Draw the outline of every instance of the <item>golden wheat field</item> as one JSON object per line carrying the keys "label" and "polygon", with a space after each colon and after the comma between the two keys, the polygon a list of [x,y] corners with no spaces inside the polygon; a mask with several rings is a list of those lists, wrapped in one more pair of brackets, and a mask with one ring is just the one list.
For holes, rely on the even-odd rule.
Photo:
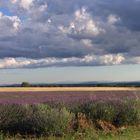
{"label": "golden wheat field", "polygon": [[23,87],[1,87],[0,90],[0,92],[31,92],[29,91],[34,92],[49,92],[53,91],[51,92],[62,91],[60,92],[65,91],[76,91],[74,92],[79,91],[140,91],[140,88],[126,87],[28,87],[30,88],[26,87],[25,88]]}

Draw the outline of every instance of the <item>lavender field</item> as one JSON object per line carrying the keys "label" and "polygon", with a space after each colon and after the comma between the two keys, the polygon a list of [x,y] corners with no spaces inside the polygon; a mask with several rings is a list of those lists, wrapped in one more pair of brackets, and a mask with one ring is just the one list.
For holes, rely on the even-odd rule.
{"label": "lavender field", "polygon": [[90,92],[86,91],[80,92],[81,91],[72,92],[74,91],[62,92],[46,92],[42,91],[44,92],[0,92],[0,104],[30,104],[47,103],[51,102],[58,103],[70,104],[77,103],[85,103],[91,101],[117,101],[133,99],[134,100],[139,100],[140,98],[140,91],[94,91]]}
{"label": "lavender field", "polygon": [[[20,139],[26,138],[25,139],[33,138],[33,140],[42,139],[48,139],[53,140],[59,138],[62,140],[69,138],[71,140],[77,140],[77,138],[83,140],[89,140],[93,139],[98,140],[102,138],[102,134],[106,134],[103,136],[105,137],[107,133],[112,134],[115,132],[116,136],[119,136],[120,132],[124,131],[129,128],[134,126],[137,133],[136,137],[139,137],[140,111],[139,113],[140,101],[140,90],[132,91],[39,91],[22,91],[16,91],[0,92],[0,139],[7,139],[11,140],[17,137]],[[125,128],[125,130],[121,130],[121,128]]]}

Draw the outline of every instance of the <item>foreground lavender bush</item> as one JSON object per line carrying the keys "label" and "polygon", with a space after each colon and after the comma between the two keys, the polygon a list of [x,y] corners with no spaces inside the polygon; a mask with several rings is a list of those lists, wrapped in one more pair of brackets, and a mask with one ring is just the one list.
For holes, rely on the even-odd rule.
{"label": "foreground lavender bush", "polygon": [[116,126],[117,127],[125,125],[125,126],[130,125],[136,125],[140,123],[140,116],[139,112],[140,108],[140,103],[135,101],[119,102],[94,102],[92,102],[94,101],[83,104],[75,105],[75,107],[73,106],[68,106],[64,105],[59,106],[53,105],[55,106],[45,104],[35,105],[0,105],[0,131],[4,133],[8,133],[9,134],[14,135],[18,133],[24,135],[26,134],[31,135],[48,135],[46,136],[53,135],[62,136],[67,133],[71,132],[72,126],[74,121],[75,122],[76,122],[77,116],[77,114],[81,113],[86,116],[85,117],[85,121],[84,119],[82,122],[82,126],[86,126],[83,122],[93,122],[90,126],[94,126],[92,124],[93,124],[97,127],[96,123],[99,119],[100,120],[106,121]]}
{"label": "foreground lavender bush", "polygon": [[5,131],[9,130],[8,131],[10,132],[11,131],[14,133],[18,131],[22,125],[22,121],[26,116],[26,110],[23,106],[15,105],[0,105],[0,130]]}
{"label": "foreground lavender bush", "polygon": [[116,114],[113,119],[113,124],[117,126],[130,125],[137,125],[140,121],[140,116],[139,112],[140,108],[137,106],[139,103],[140,102],[132,101],[128,101],[123,103],[122,103],[117,106],[115,106],[116,112]]}
{"label": "foreground lavender bush", "polygon": [[15,133],[25,134],[44,135],[61,135],[64,133],[68,126],[71,120],[73,119],[74,115],[71,113],[65,108],[58,109],[56,108],[51,108],[47,105],[0,105],[0,131],[3,131],[4,133],[17,134]]}
{"label": "foreground lavender bush", "polygon": [[125,101],[123,102],[114,102],[116,103],[110,102],[95,102],[87,103],[81,106],[80,105],[79,111],[86,114],[94,123],[98,120],[104,120],[110,122],[116,126],[131,125],[136,125],[140,120],[139,110],[140,108],[137,107],[137,104],[139,104],[139,102],[133,101]]}

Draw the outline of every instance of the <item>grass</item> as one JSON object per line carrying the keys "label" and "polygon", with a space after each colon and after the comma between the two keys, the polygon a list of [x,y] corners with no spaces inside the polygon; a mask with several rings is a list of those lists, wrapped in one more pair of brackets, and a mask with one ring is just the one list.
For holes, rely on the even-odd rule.
{"label": "grass", "polygon": [[106,134],[102,133],[99,134],[99,138],[97,139],[102,140],[140,140],[140,128],[131,127],[127,129],[116,134],[117,133],[110,133]]}
{"label": "grass", "polygon": [[[93,132],[90,130],[89,130],[85,133],[87,134],[81,135],[81,133],[77,132],[73,134],[68,134],[63,137],[56,137],[52,136],[48,137],[41,137],[39,138],[35,137],[31,137],[25,138],[23,139],[30,140],[140,140],[140,128],[134,127],[130,127],[125,130],[121,131],[117,133],[113,132],[110,132],[106,134],[105,132],[99,132],[97,136],[96,134],[96,137],[93,136]],[[4,138],[3,135],[0,135],[0,140],[22,140],[23,138],[19,136],[12,137],[8,136]]]}
{"label": "grass", "polygon": [[140,88],[124,87],[24,87],[26,88],[22,87],[1,87],[0,90],[0,92],[31,92],[29,91],[36,92],[45,92],[49,91],[48,92],[62,91],[66,92],[64,91],[76,91],[74,92],[79,91],[77,92],[82,91],[140,91]]}

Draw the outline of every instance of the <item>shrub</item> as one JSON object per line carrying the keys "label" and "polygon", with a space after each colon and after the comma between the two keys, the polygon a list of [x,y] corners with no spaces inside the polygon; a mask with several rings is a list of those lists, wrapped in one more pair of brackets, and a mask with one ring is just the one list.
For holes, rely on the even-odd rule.
{"label": "shrub", "polygon": [[21,127],[22,121],[25,116],[25,113],[26,111],[24,107],[19,105],[0,105],[0,130],[4,130],[2,131],[7,132],[11,133],[10,132],[14,133],[18,132],[20,127]]}
{"label": "shrub", "polygon": [[26,116],[22,122],[22,128],[20,128],[20,131],[25,133],[25,132],[29,134],[46,135],[63,135],[63,134],[67,128],[71,120],[72,120],[73,114],[72,114],[64,108],[58,109],[49,107],[48,105],[29,105],[31,106],[26,106]]}
{"label": "shrub", "polygon": [[4,139],[4,135],[1,131],[0,134],[0,140],[4,140],[5,138]]}
{"label": "shrub", "polygon": [[103,120],[107,121],[112,122],[116,114],[116,111],[113,105],[114,104],[108,103],[87,103],[89,104],[84,104],[86,105],[82,106],[81,111],[85,113],[87,116],[88,117],[94,122],[97,120]]}
{"label": "shrub", "polygon": [[[136,124],[139,122],[140,118],[139,105],[138,106],[136,102],[134,102],[128,101],[130,102],[106,103],[90,103],[79,106],[77,108],[73,109],[74,113],[71,113],[69,110],[62,106],[54,107],[49,107],[51,106],[45,104],[37,105],[0,105],[0,132],[7,133],[14,135],[18,133],[24,135],[22,134],[35,135],[51,135],[64,136],[62,135],[68,132],[70,133],[75,131],[85,133],[87,129],[93,129],[94,131],[94,125],[99,128],[99,127],[103,129],[114,129],[113,125],[117,126],[130,125]],[[1,133],[0,137],[2,137]]]}
{"label": "shrub", "polygon": [[121,104],[117,106],[116,112],[117,112],[113,122],[116,126],[128,125],[132,125],[137,124],[140,118],[139,119],[139,115],[138,110],[139,110],[136,106],[137,103],[136,102],[128,101],[127,102],[121,103]]}
{"label": "shrub", "polygon": [[[45,119],[43,115],[42,116],[42,111],[40,109],[38,105],[27,105],[25,106],[26,108],[26,116],[23,118],[22,123],[22,127],[20,127],[20,132],[23,134],[31,134],[40,135],[44,133],[45,131]],[[46,109],[49,108],[48,106],[44,105]]]}
{"label": "shrub", "polygon": [[58,109],[52,108],[47,105],[28,105],[24,106],[20,105],[1,105],[0,108],[0,130],[1,130],[6,133],[10,133],[15,134],[17,133],[24,134],[47,135],[62,135],[66,130],[72,120],[74,116],[72,113],[71,113],[65,108]]}
{"label": "shrub", "polygon": [[45,119],[45,126],[46,124],[45,129],[46,133],[50,135],[50,134],[59,135],[63,135],[67,130],[67,129],[69,126],[74,116],[73,114],[69,112],[66,108],[61,108],[63,109],[51,109],[47,111],[45,117],[44,115]]}
{"label": "shrub", "polygon": [[128,101],[126,102],[108,103],[89,103],[82,106],[81,107],[81,112],[85,113],[87,117],[91,119],[94,122],[92,123],[96,123],[97,120],[101,120],[109,122],[115,125],[116,126],[128,125],[137,124],[140,118],[139,117],[139,110],[136,106],[137,103],[132,101]]}
{"label": "shrub", "polygon": [[73,129],[77,131],[78,129],[78,131],[85,132],[85,130],[92,128],[93,128],[93,124],[91,120],[90,119],[86,119],[88,118],[84,115],[86,114],[80,113],[78,113],[73,121],[72,125]]}

